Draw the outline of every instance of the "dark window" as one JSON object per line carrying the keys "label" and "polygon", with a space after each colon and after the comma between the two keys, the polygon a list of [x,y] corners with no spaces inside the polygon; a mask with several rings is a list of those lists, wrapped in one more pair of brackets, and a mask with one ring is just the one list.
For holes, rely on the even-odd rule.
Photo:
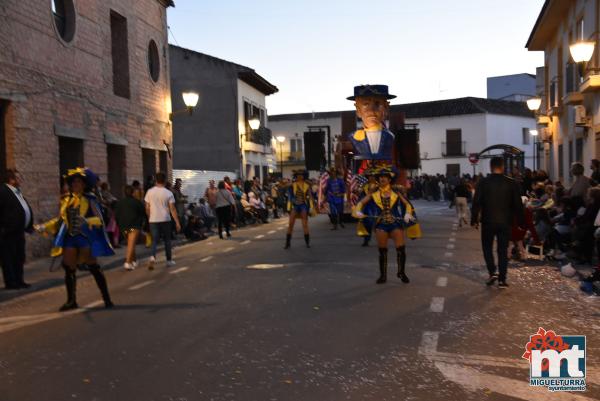
{"label": "dark window", "polygon": [[158,48],[156,42],[151,39],[148,48],[148,65],[151,78],[154,82],[158,82],[160,74],[160,60]]}
{"label": "dark window", "polygon": [[51,4],[54,20],[54,24],[59,35],[65,42],[69,42],[73,40],[75,29],[75,8],[72,0],[51,0]]}
{"label": "dark window", "polygon": [[522,128],[523,144],[524,145],[529,145],[530,143],[530,136],[531,136],[529,128]]}
{"label": "dark window", "polygon": [[260,173],[261,171],[260,166],[256,165],[254,167],[254,177],[256,177],[260,179]]}
{"label": "dark window", "polygon": [[268,176],[268,166],[262,166],[262,177],[261,181],[264,181]]}
{"label": "dark window", "polygon": [[449,177],[456,176],[460,176],[460,164],[447,164],[446,167],[446,176]]}
{"label": "dark window", "polygon": [[107,147],[107,161],[108,173],[107,175],[110,188],[113,195],[119,198],[123,197],[123,191],[127,181],[126,172],[127,168],[126,163],[126,147],[118,145],[108,144]]}
{"label": "dark window", "polygon": [[445,156],[460,156],[464,155],[463,145],[462,138],[462,131],[459,129],[452,129],[446,131]]}
{"label": "dark window", "polygon": [[66,176],[68,170],[71,169],[84,166],[84,153],[83,148],[84,142],[80,139],[65,137],[60,136],[59,139],[59,169],[61,179],[65,174]]}
{"label": "dark window", "polygon": [[575,149],[575,161],[578,162],[582,163],[583,161],[583,140],[582,138],[578,138],[577,140],[576,138]]}
{"label": "dark window", "polygon": [[166,151],[159,151],[159,165],[160,171],[168,175],[168,156]]}
{"label": "dark window", "polygon": [[561,145],[558,145],[558,171],[559,179],[565,178],[564,177],[564,148],[563,144],[559,144]]}
{"label": "dark window", "polygon": [[126,18],[111,10],[110,14],[111,30],[111,46],[113,70],[113,91],[115,95],[126,98],[130,98],[129,56],[128,49],[128,37],[127,20]]}

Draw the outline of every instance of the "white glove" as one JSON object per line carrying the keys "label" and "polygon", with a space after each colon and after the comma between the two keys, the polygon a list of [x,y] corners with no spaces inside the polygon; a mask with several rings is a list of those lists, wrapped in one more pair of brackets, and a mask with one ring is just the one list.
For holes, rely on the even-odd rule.
{"label": "white glove", "polygon": [[404,222],[407,224],[412,223],[410,222],[414,221],[414,217],[409,213],[405,213],[404,218]]}
{"label": "white glove", "polygon": [[364,213],[361,212],[363,211],[356,211],[355,216],[356,214],[356,218],[362,219],[362,218],[366,217]]}

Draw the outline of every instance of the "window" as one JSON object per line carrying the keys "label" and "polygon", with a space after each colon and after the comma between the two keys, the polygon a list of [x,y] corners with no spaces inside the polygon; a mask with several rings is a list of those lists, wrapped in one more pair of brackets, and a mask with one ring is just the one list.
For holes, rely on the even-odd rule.
{"label": "window", "polygon": [[72,0],[51,0],[51,7],[53,15],[54,23],[55,28],[61,39],[67,42],[71,42],[73,39],[75,31],[75,8]]}
{"label": "window", "polygon": [[111,34],[111,47],[113,70],[113,91],[115,95],[126,98],[130,98],[130,87],[129,64],[128,41],[127,19],[126,18],[111,10],[110,14]]}
{"label": "window", "polygon": [[158,48],[156,43],[154,40],[150,40],[148,48],[148,66],[151,78],[154,82],[158,82],[160,74],[160,60]]}
{"label": "window", "polygon": [[446,131],[446,139],[444,156],[460,156],[464,155],[463,145],[462,138],[462,133],[461,129],[450,129]]}
{"label": "window", "polygon": [[578,138],[577,140],[576,138],[575,149],[575,161],[578,162],[582,163],[583,161],[583,138]]}
{"label": "window", "polygon": [[564,148],[563,144],[559,144],[558,147],[558,171],[559,179],[563,180],[564,176]]}
{"label": "window", "polygon": [[522,144],[525,145],[529,145],[530,143],[530,136],[531,136],[529,128],[522,128]]}

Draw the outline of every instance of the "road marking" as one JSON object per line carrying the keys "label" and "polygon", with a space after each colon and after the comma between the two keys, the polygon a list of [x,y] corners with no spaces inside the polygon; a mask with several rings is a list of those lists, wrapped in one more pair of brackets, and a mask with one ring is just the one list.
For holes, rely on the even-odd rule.
{"label": "road marking", "polygon": [[448,278],[446,277],[438,277],[436,285],[439,287],[446,287],[448,282]]}
{"label": "road marking", "polygon": [[264,235],[257,235],[255,238],[255,239],[259,239],[264,238]]}
{"label": "road marking", "polygon": [[189,267],[182,267],[180,268],[179,268],[170,272],[169,274],[176,274],[189,270]]}
{"label": "road marking", "polygon": [[259,270],[270,269],[282,268],[286,266],[283,264],[255,264],[253,265],[249,265],[245,267],[248,269],[255,269]]}
{"label": "road marking", "polygon": [[251,242],[250,240],[246,240],[242,242],[241,241],[240,245],[245,245],[251,243]]}
{"label": "road marking", "polygon": [[449,238],[449,241],[452,242],[456,242],[456,238]]}
{"label": "road marking", "polygon": [[422,336],[422,340],[419,349],[419,353],[425,355],[436,354],[437,348],[439,337],[439,333],[435,332],[425,331]]}
{"label": "road marking", "polygon": [[208,242],[207,244],[208,246],[212,246],[214,244],[212,242]]}
{"label": "road marking", "polygon": [[456,247],[455,246],[454,244],[448,244],[447,247],[447,249],[452,250]]}
{"label": "road marking", "polygon": [[212,259],[214,257],[212,256],[208,256],[200,260],[200,262],[206,262]]}
{"label": "road marking", "polygon": [[456,232],[452,232],[451,235],[451,237],[456,237],[457,235],[457,233]]}
{"label": "road marking", "polygon": [[267,235],[268,234],[271,235],[269,234],[274,234],[276,231],[277,230],[270,230],[272,231],[268,231]]}
{"label": "road marking", "polygon": [[450,263],[445,262],[441,264],[442,266],[446,267],[450,267],[451,266]]}
{"label": "road marking", "polygon": [[278,227],[277,230],[277,231],[281,231],[281,230],[285,229],[285,226],[280,226],[282,227]]}
{"label": "road marking", "polygon": [[221,252],[225,253],[229,252],[235,249],[234,247],[230,247],[223,249],[223,251]]}
{"label": "road marking", "polygon": [[143,282],[133,286],[129,287],[129,290],[137,290],[147,286],[155,282],[155,280],[149,280],[144,282]]}
{"label": "road marking", "polygon": [[451,252],[446,252],[444,256],[448,258],[453,257],[453,253]]}
{"label": "road marking", "polygon": [[444,298],[442,297],[433,297],[430,306],[430,311],[432,312],[439,313],[443,312],[444,306]]}

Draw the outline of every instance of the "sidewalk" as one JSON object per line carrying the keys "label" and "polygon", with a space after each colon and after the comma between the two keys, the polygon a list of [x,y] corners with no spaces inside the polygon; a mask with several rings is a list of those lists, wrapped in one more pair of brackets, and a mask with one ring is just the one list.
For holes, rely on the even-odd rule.
{"label": "sidewalk", "polygon": [[[50,271],[50,267],[53,262],[51,257],[37,259],[26,264],[24,270],[25,281],[30,284],[32,288],[19,290],[0,290],[0,303],[29,294],[65,284],[64,283],[64,273],[60,265],[61,261],[61,257],[55,258],[53,268],[56,271]],[[109,257],[105,257],[98,259],[100,264],[104,270],[112,269],[122,267],[125,260],[126,245],[119,248],[115,249],[115,255]],[[151,255],[151,250],[143,245],[137,245],[136,250],[138,260],[143,264],[145,259]],[[182,236],[172,241],[173,248],[190,242]],[[78,271],[78,276],[90,274],[87,272],[82,272]],[[164,245],[160,245],[157,250],[161,251],[164,249]],[[5,285],[1,279],[2,287]]]}

